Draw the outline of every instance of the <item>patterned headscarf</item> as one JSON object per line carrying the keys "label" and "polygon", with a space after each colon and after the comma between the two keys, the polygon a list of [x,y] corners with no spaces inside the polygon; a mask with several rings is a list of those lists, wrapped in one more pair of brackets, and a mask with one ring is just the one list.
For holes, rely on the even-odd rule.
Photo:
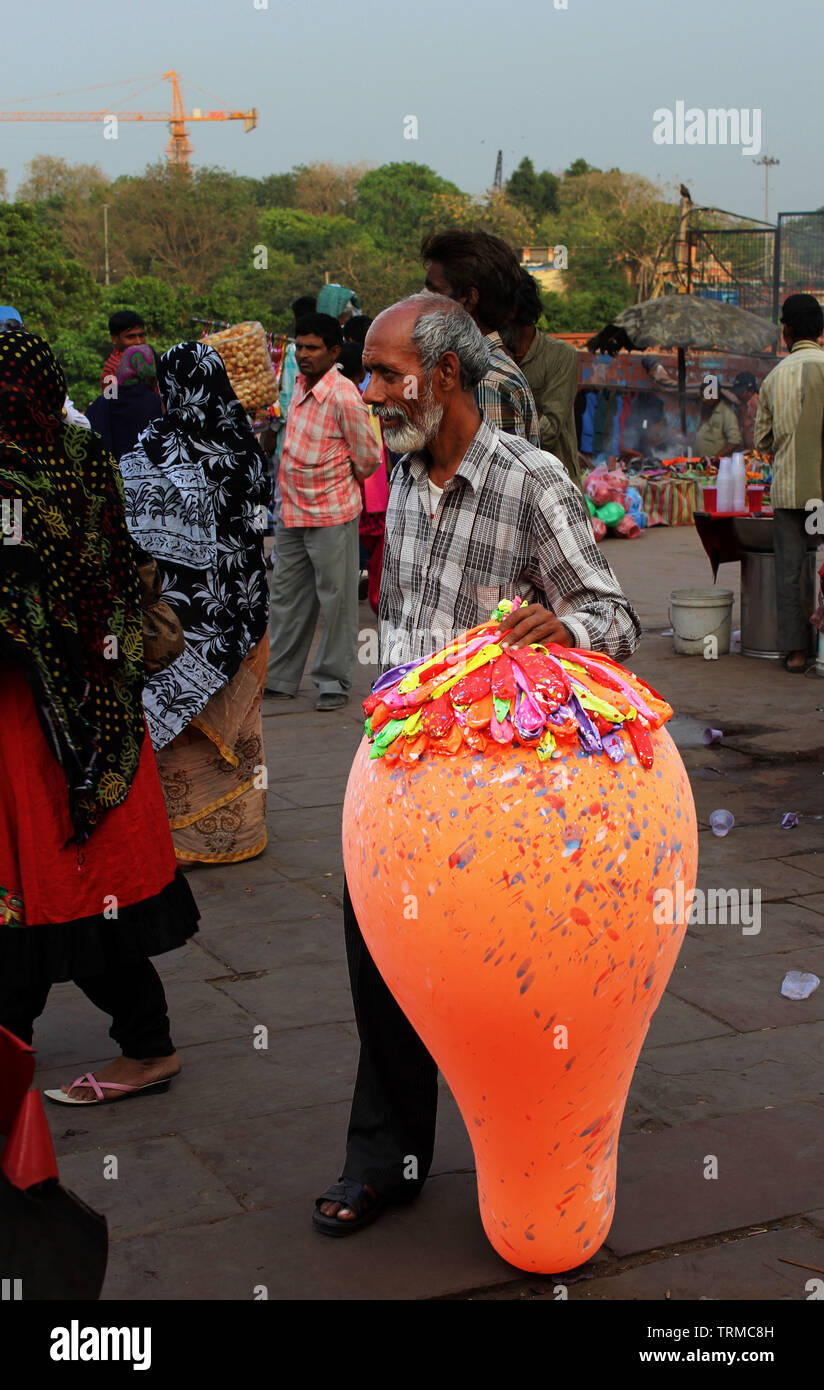
{"label": "patterned headscarf", "polygon": [[145,726],[140,703],[143,680],[141,595],[134,548],[126,527],[120,478],[101,440],[93,432],[63,423],[62,408],[66,393],[65,376],[46,342],[27,332],[10,330],[0,335],[0,503],[4,522],[0,546],[0,658],[18,666],[31,686],[41,723],[66,778],[75,841],[83,843],[106,810],[125,799],[137,768]]}
{"label": "patterned headscarf", "polygon": [[159,359],[158,382],[166,413],[141,433],[136,450],[121,457],[129,528],[136,541],[157,559],[163,582],[163,596],[175,610],[185,631],[185,653],[146,684],[144,705],[154,749],[165,747],[233,676],[250,650],[264,635],[268,622],[268,599],[262,541],[269,487],[265,474],[266,461],[246,415],[233,390],[219,353],[204,343],[181,342]]}
{"label": "patterned headscarf", "polygon": [[126,385],[135,381],[143,382],[149,385],[154,385],[157,377],[157,359],[154,349],[148,344],[140,344],[127,348],[123,353],[116,370],[117,385]]}

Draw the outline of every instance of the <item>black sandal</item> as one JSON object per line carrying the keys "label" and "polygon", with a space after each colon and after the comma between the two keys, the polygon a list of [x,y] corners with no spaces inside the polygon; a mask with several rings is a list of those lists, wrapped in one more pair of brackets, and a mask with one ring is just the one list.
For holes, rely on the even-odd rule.
{"label": "black sandal", "polygon": [[[383,1209],[384,1199],[379,1196],[373,1196],[362,1183],[344,1177],[338,1183],[331,1186],[323,1195],[316,1199],[312,1220],[315,1229],[323,1234],[336,1237],[355,1233],[373,1222]],[[319,1210],[324,1202],[337,1202],[354,1212],[354,1218],[342,1220],[337,1216],[327,1216]]]}
{"label": "black sandal", "polygon": [[810,665],[809,660],[800,665],[789,665],[789,657],[788,655],[783,658],[782,663],[784,669],[791,674],[805,674]]}

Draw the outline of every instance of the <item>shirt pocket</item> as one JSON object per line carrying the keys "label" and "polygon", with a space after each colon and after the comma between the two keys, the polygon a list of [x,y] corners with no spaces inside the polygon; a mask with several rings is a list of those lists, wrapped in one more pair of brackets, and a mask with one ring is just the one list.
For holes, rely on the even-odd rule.
{"label": "shirt pocket", "polygon": [[479,621],[485,620],[495,609],[502,598],[514,598],[518,592],[517,578],[506,566],[497,561],[492,569],[468,564],[463,570],[461,584],[462,596],[476,607],[481,615]]}

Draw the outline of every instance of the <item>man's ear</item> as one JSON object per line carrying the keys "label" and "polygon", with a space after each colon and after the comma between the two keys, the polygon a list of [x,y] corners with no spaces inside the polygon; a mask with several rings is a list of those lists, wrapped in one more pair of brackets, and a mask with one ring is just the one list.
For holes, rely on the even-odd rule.
{"label": "man's ear", "polygon": [[479,292],[477,287],[473,286],[469,286],[466,290],[460,301],[468,313],[473,317],[477,308],[479,297]]}
{"label": "man's ear", "polygon": [[341,350],[341,345],[335,344],[330,348],[330,352],[334,355],[332,358],[333,362],[337,361],[340,356]]}
{"label": "man's ear", "polygon": [[444,393],[462,389],[460,382],[460,364],[456,353],[452,351],[445,351],[438,362],[437,370],[440,379],[439,383]]}

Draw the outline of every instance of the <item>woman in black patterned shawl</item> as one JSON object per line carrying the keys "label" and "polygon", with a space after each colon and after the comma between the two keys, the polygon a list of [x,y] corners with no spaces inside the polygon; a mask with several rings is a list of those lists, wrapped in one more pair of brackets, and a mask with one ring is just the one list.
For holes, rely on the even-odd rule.
{"label": "woman in black patterned shawl", "polygon": [[182,864],[235,862],[256,856],[265,848],[265,769],[259,708],[268,657],[268,595],[263,549],[268,491],[263,454],[216,351],[203,343],[181,343],[169,350],[159,361],[158,384],[166,413],[141,434],[137,448],[119,461],[126,491],[128,525],[137,542],[156,558],[162,577],[162,597],[174,608],[184,628],[186,646],[182,656],[151,679],[144,692],[144,707],[158,763],[178,860]]}

